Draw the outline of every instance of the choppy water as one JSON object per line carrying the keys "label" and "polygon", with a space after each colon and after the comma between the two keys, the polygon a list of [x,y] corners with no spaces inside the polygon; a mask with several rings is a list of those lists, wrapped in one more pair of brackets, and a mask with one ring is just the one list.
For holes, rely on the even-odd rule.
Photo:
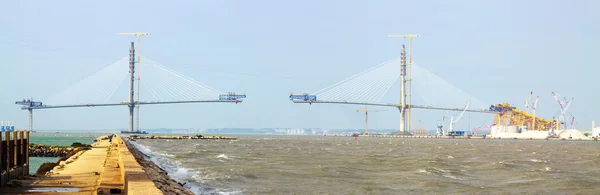
{"label": "choppy water", "polygon": [[449,193],[488,194],[522,193],[545,194],[577,194],[600,194],[600,142],[582,141],[547,141],[456,139],[428,139],[360,138],[357,143],[350,137],[317,137],[289,136],[269,137],[247,136],[235,141],[215,140],[136,140],[142,151],[152,155],[154,160],[169,171],[171,176],[188,183],[187,186],[193,186],[196,194],[207,194],[221,192],[232,194],[443,194]]}

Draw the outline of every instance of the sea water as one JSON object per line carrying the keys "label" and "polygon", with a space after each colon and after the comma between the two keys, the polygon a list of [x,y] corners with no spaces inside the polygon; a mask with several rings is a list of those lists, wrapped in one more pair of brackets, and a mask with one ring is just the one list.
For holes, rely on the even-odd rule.
{"label": "sea water", "polygon": [[239,140],[181,140],[139,139],[134,142],[141,151],[150,155],[152,160],[168,172],[171,177],[182,183],[197,194],[454,194],[597,194],[600,189],[600,142],[590,141],[458,139],[425,139],[360,137],[357,141],[350,137],[295,136],[237,136]]}

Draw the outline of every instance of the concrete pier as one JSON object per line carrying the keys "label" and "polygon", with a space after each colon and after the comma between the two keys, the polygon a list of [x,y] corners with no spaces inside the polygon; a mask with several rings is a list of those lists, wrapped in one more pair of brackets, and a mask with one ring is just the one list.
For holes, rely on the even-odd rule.
{"label": "concrete pier", "polygon": [[56,193],[80,194],[164,194],[143,170],[137,160],[131,153],[122,139],[118,135],[113,135],[112,140],[107,136],[99,137],[97,142],[93,144],[91,150],[83,151],[71,160],[61,161],[58,166],[44,176],[32,177],[24,177],[20,179],[11,181],[8,187],[0,188],[0,194],[58,194]]}

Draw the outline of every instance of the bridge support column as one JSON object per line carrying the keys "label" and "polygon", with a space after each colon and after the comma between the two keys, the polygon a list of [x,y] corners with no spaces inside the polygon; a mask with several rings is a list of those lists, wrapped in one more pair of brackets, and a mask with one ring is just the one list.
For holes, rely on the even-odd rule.
{"label": "bridge support column", "polygon": [[134,98],[134,85],[135,79],[134,75],[135,71],[135,55],[134,42],[131,42],[130,55],[130,64],[129,68],[131,69],[129,70],[130,76],[130,84],[129,105],[129,119],[130,117],[129,123],[129,127],[128,131],[133,133],[134,127],[134,115],[133,117],[135,105]]}
{"label": "bridge support column", "polygon": [[134,129],[134,105],[129,105],[129,124],[128,131],[132,132]]}
{"label": "bridge support column", "polygon": [[403,135],[407,134],[406,133],[406,120],[405,122],[406,116],[406,86],[405,88],[406,82],[406,56],[405,45],[402,45],[401,55],[400,74],[400,108],[399,106],[400,114],[400,124],[399,133]]}
{"label": "bridge support column", "polygon": [[29,131],[32,132],[33,124],[33,111],[30,107],[28,110],[29,112],[29,116],[30,114],[29,119]]}
{"label": "bridge support column", "polygon": [[400,112],[400,124],[399,133],[404,134],[405,134],[406,130],[405,128],[406,126],[406,120],[405,122],[406,116],[406,109],[405,109],[401,107],[398,108]]}

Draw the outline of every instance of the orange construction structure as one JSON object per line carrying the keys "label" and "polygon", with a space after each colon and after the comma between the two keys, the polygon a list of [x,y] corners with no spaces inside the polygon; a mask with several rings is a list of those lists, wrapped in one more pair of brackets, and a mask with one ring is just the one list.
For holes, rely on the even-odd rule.
{"label": "orange construction structure", "polygon": [[549,120],[538,117],[535,117],[535,114],[531,114],[520,110],[513,106],[507,103],[503,103],[499,104],[495,104],[490,107],[490,110],[498,111],[494,118],[495,125],[516,126],[522,127],[523,126],[527,127],[528,130],[536,130],[545,131],[555,128],[555,130],[559,130],[560,126],[558,121],[554,120]]}

